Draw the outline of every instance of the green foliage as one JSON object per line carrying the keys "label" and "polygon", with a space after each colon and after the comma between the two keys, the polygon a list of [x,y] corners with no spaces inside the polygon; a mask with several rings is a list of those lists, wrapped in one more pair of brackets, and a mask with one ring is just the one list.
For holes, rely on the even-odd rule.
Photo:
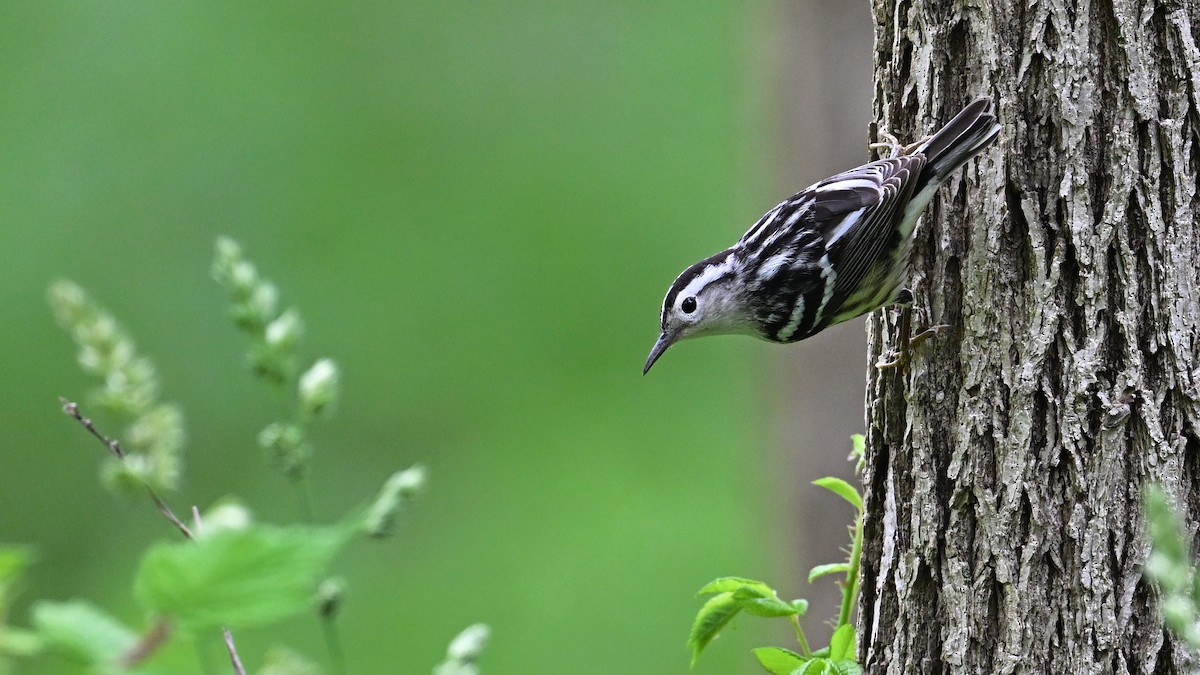
{"label": "green foliage", "polygon": [[[226,236],[217,240],[212,276],[229,291],[232,302],[230,312],[236,325],[251,337],[248,359],[254,373],[273,385],[289,392],[294,400],[292,419],[273,422],[261,431],[257,439],[272,464],[302,490],[306,489],[300,483],[306,473],[313,452],[308,439],[308,425],[315,417],[330,413],[340,395],[340,373],[336,364],[328,358],[320,358],[296,378],[300,342],[304,332],[302,319],[297,309],[278,310],[279,293],[275,284],[261,277],[254,263],[246,258],[240,245]],[[288,389],[295,379],[295,386]]]}
{"label": "green foliage", "polygon": [[249,359],[255,373],[272,382],[281,383],[288,381],[295,373],[297,346],[303,333],[303,324],[298,313],[294,309],[281,313],[278,308],[279,294],[277,287],[268,280],[261,278],[255,265],[244,256],[241,245],[226,236],[217,240],[212,275],[229,292],[232,302],[230,313],[236,325],[250,336],[254,342],[249,355]]}
{"label": "green foliage", "polygon": [[861,511],[863,507],[862,499],[857,490],[851,486],[844,480],[834,477],[826,477],[814,481],[814,484],[824,488],[843,498],[857,510]]}
{"label": "green foliage", "polygon": [[43,601],[34,605],[32,611],[32,621],[38,637],[46,649],[89,665],[98,670],[111,670],[115,672],[121,659],[137,642],[137,633],[90,603],[76,600],[67,602],[55,602]]}
{"label": "green foliage", "polygon": [[183,627],[195,631],[221,627],[253,628],[279,621],[313,606],[317,587],[332,558],[348,539],[347,533],[338,529],[294,526],[283,528],[255,524],[244,529],[228,529],[198,537],[194,542],[158,542],[144,556],[135,580],[135,592],[152,614],[166,616]]}
{"label": "green foliage", "polygon": [[[25,0],[11,5],[0,22],[3,239],[5,350],[0,366],[5,415],[0,494],[54,494],[0,518],[0,540],[37,543],[42,555],[20,598],[17,620],[32,597],[93,598],[132,624],[140,617],[107,600],[126,588],[153,526],[147,504],[111,505],[87,480],[103,458],[47,406],[58,395],[85,396],[72,345],[45,309],[45,288],[56,277],[72,278],[110,308],[159,369],[163,400],[181,405],[188,425],[184,480],[171,503],[181,511],[234,492],[270,523],[294,522],[291,486],[261,464],[254,434],[289,413],[281,398],[241,369],[249,340],[226,315],[226,291],[207,276],[217,235],[231,235],[279,290],[278,308],[298,307],[305,323],[298,372],[321,355],[342,367],[343,395],[333,420],[312,425],[311,489],[320,523],[369,500],[391,472],[424,461],[432,482],[418,509],[402,514],[394,540],[355,544],[333,564],[352,583],[343,618],[368,628],[346,639],[354,673],[428,673],[455,632],[476,620],[496,621],[483,669],[508,673],[669,673],[685,636],[669,617],[693,613],[691,594],[708,578],[753,568],[773,501],[753,480],[771,462],[771,453],[746,453],[735,476],[706,469],[767,434],[770,407],[756,403],[759,350],[737,338],[689,343],[657,381],[629,379],[648,349],[663,292],[689,254],[680,247],[737,238],[775,197],[770,163],[740,161],[766,148],[773,125],[761,118],[761,52],[752,51],[770,3],[719,2],[291,2],[58,3]],[[247,636],[248,668],[271,639],[320,658],[320,638],[305,619]],[[726,635],[698,667],[732,673],[752,634]],[[88,564],[68,585],[58,572],[63,544]],[[116,421],[78,401],[105,431],[124,440]],[[20,675],[63,675],[52,663],[19,668]],[[596,654],[595,634],[622,645]],[[562,620],[566,598],[585,621]],[[646,556],[643,543],[657,536],[662,550]],[[215,672],[223,666],[218,643],[209,655]],[[470,605],[443,602],[450,587]],[[808,344],[763,354],[775,359]]]}
{"label": "green foliage", "polygon": [[698,594],[715,594],[704,605],[695,618],[687,644],[691,648],[693,665],[703,649],[742,611],[761,617],[796,617],[803,612],[800,608],[779,598],[776,591],[762,582],[736,577],[725,577],[713,581],[701,589]]}
{"label": "green foliage", "polygon": [[1145,491],[1146,518],[1152,547],[1144,568],[1144,575],[1157,586],[1162,596],[1161,609],[1165,625],[1189,645],[1194,652],[1200,653],[1200,575],[1190,553],[1192,547],[1181,518],[1172,506],[1164,488],[1154,484]]}
{"label": "green foliage", "polygon": [[131,491],[146,485],[156,490],[168,490],[177,487],[182,469],[182,453],[185,437],[182,413],[173,405],[160,403],[158,399],[160,387],[156,369],[148,358],[139,355],[132,339],[109,313],[93,302],[82,288],[70,281],[60,280],[50,286],[48,296],[51,307],[59,323],[73,338],[79,349],[77,360],[85,372],[100,377],[103,385],[93,393],[93,399],[107,411],[129,424],[123,434],[125,461],[106,463],[104,471],[105,483],[111,487]]}
{"label": "green foliage", "polygon": [[789,675],[805,664],[809,659],[790,650],[776,647],[755,648],[753,651],[760,664],[765,670],[776,675]]}
{"label": "green foliage", "polygon": [[[110,411],[132,417],[124,438],[133,452],[126,452],[119,441],[107,437],[71,402],[64,401],[64,412],[79,421],[112,454],[113,476],[118,483],[145,488],[156,508],[187,540],[159,540],[144,553],[133,582],[134,595],[145,607],[151,623],[144,629],[128,626],[87,601],[39,602],[32,607],[31,631],[5,626],[10,595],[30,560],[26,548],[0,547],[0,674],[8,669],[11,659],[53,654],[81,665],[87,673],[178,674],[178,665],[149,664],[181,642],[225,634],[231,659],[237,660],[231,631],[266,626],[310,610],[321,620],[333,673],[347,672],[334,622],[345,598],[345,580],[327,575],[332,559],[354,536],[384,537],[392,533],[396,517],[426,484],[426,471],[419,466],[392,474],[370,506],[354,511],[334,526],[316,526],[303,482],[311,450],[306,427],[312,419],[331,412],[340,394],[340,373],[331,359],[318,359],[304,373],[294,373],[301,327],[297,311],[277,312],[278,293],[274,285],[262,279],[232,239],[219,240],[213,275],[231,291],[235,323],[256,338],[251,353],[255,371],[274,384],[292,383],[293,419],[271,424],[259,436],[260,444],[272,451],[270,458],[301,490],[304,525],[277,526],[254,522],[248,509],[236,498],[222,499],[184,524],[157,491],[178,481],[178,453],[183,441],[182,417],[176,408],[157,403],[158,379],[148,359],[138,356],[129,336],[76,285],[60,281],[51,288],[50,300],[60,321],[80,344],[80,363],[107,383],[99,397]],[[456,638],[439,673],[478,673],[475,663],[486,640],[487,626],[475,625]],[[311,675],[321,671],[306,658],[285,648],[271,649],[259,675]]]}
{"label": "green foliage", "polygon": [[[768,672],[777,675],[861,675],[861,669],[854,659],[855,647],[854,626],[850,623],[851,613],[858,594],[858,576],[862,545],[863,502],[860,493],[846,481],[829,476],[813,482],[840,497],[855,508],[854,525],[850,528],[852,545],[847,561],[816,566],[809,572],[808,583],[833,574],[845,574],[842,606],[829,647],[814,651],[810,649],[800,622],[807,612],[808,603],[804,598],[786,602],[767,583],[740,577],[723,577],[710,582],[699,591],[700,595],[713,594],[696,615],[688,641],[693,667],[702,650],[741,612],[767,618],[787,617],[792,624],[801,649],[800,653],[777,647],[755,648],[754,653],[760,664]],[[850,460],[855,462],[856,473],[860,473],[864,465],[865,438],[855,434]]]}
{"label": "green foliage", "polygon": [[849,572],[850,566],[848,562],[842,563],[835,563],[819,565],[811,569],[808,576],[808,581],[810,584],[819,578],[833,574]]}

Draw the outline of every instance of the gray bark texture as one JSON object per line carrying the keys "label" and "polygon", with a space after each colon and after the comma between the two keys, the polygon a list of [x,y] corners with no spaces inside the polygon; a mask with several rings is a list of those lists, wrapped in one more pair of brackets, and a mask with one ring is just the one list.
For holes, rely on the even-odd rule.
{"label": "gray bark texture", "polygon": [[[976,95],[993,95],[1004,128],[997,143],[947,182],[923,218],[913,250],[914,327],[942,322],[954,328],[917,349],[910,369],[870,372],[867,397],[868,459],[859,652],[866,673],[911,674],[938,673],[1188,673],[1199,668],[1183,646],[1162,628],[1156,592],[1140,577],[1148,548],[1140,496],[1146,483],[1160,480],[1185,512],[1193,533],[1200,516],[1200,204],[1196,190],[1200,164],[1200,49],[1200,3],[1096,0],[873,0],[877,120],[901,139],[915,139],[934,130]],[[901,324],[896,309],[873,317],[868,328],[873,356],[895,344]]]}

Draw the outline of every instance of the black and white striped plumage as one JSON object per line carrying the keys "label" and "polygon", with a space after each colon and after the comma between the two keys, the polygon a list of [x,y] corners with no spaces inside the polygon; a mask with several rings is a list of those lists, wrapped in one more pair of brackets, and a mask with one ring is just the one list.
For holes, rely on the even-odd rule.
{"label": "black and white striped plumage", "polygon": [[828,327],[897,301],[907,269],[908,252],[917,218],[932,199],[942,181],[995,139],[1001,128],[991,110],[991,99],[983,97],[972,102],[932,137],[908,151],[901,149],[892,157],[875,161],[816,183],[771,209],[732,247],[687,268],[670,287],[661,310],[661,334],[645,364],[644,374],[670,345],[682,339],[712,334],[743,333],[780,343],[802,340]]}

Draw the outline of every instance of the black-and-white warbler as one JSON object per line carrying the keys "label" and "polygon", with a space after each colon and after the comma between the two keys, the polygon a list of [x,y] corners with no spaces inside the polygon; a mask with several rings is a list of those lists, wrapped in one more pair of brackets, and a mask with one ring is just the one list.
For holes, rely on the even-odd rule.
{"label": "black-and-white warbler", "polygon": [[916,221],[944,180],[995,139],[1001,128],[991,109],[990,97],[974,100],[939,131],[922,141],[903,148],[890,138],[892,155],[820,181],[772,208],[732,247],[688,267],[671,285],[661,309],[661,334],[647,358],[644,374],[671,345],[683,339],[716,334],[749,334],[771,342],[788,343],[807,338],[829,326],[912,297],[900,287],[907,276],[908,254]]}

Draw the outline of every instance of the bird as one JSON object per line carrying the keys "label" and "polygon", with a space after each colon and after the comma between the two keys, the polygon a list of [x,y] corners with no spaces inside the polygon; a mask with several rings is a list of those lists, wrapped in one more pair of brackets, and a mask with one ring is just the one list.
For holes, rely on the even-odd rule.
{"label": "bird", "polygon": [[774,343],[790,343],[808,338],[830,326],[892,304],[912,304],[912,294],[901,286],[907,277],[908,255],[918,217],[934,196],[942,182],[996,139],[1001,130],[989,97],[979,97],[966,106],[940,130],[922,140],[902,148],[891,135],[881,134],[888,141],[870,146],[890,148],[891,155],[819,181],[770,209],[731,247],[687,267],[668,288],[660,313],[660,333],[643,367],[644,376],[669,347],[684,339],[721,334],[748,334]]}

